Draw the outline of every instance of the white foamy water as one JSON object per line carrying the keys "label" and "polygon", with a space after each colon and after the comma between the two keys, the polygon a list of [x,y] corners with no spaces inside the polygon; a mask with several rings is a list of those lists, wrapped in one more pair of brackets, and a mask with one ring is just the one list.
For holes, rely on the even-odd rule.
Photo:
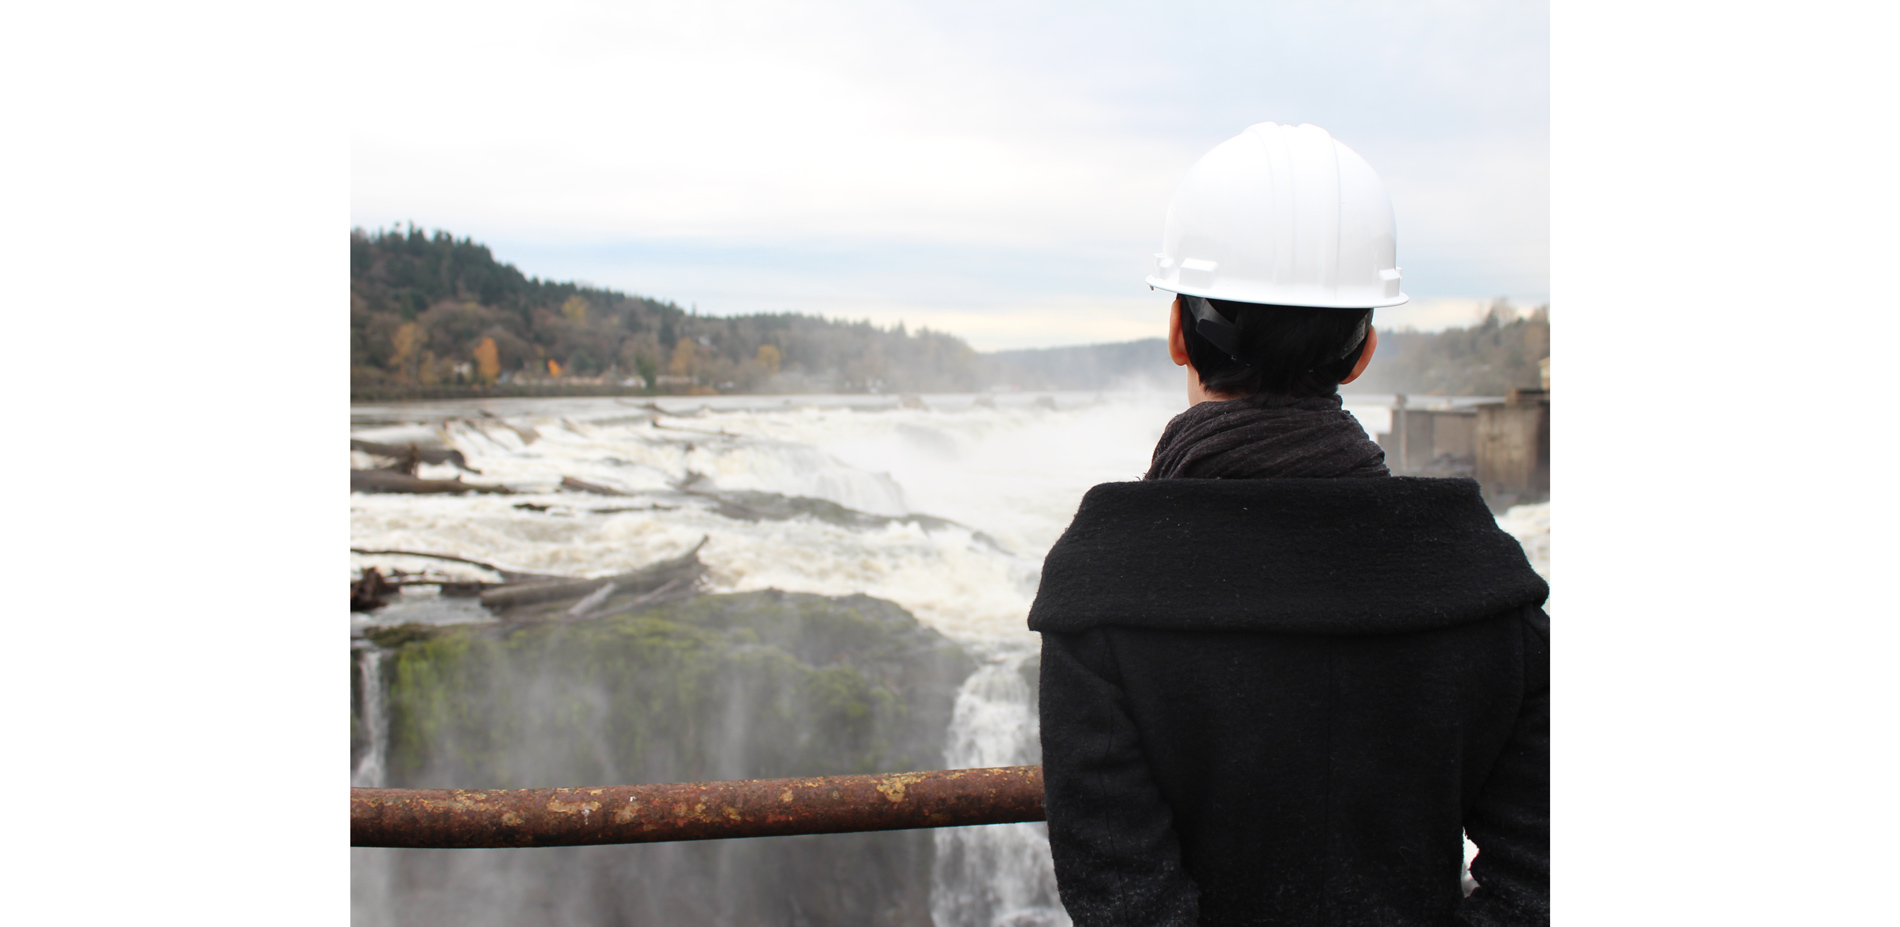
{"label": "white foamy water", "polygon": [[[1063,530],[1088,486],[1139,477],[1162,427],[1185,403],[1157,395],[1057,394],[1001,397],[992,409],[974,404],[976,397],[924,397],[927,408],[853,407],[797,398],[702,410],[703,401],[668,401],[662,407],[694,416],[655,415],[623,400],[569,400],[494,410],[482,417],[483,405],[358,409],[359,418],[396,418],[422,411],[439,420],[423,435],[415,426],[360,428],[357,435],[385,441],[426,439],[462,451],[481,476],[464,474],[469,482],[506,484],[519,494],[507,496],[352,496],[353,546],[452,553],[513,569],[580,575],[608,575],[676,554],[707,536],[702,554],[714,592],[778,589],[836,595],[861,592],[897,601],[934,628],[966,644],[1007,638],[1034,641],[1023,624],[1043,555]],[[932,528],[898,521],[876,528],[839,526],[810,518],[751,522],[726,518],[672,490],[697,476],[697,490],[747,490],[819,498],[874,515],[928,514],[957,524]],[[379,556],[355,560],[476,578],[486,573],[463,565]],[[559,490],[564,476],[633,494],[625,499]],[[453,619],[444,605],[416,603],[416,618]],[[423,476],[452,478],[454,467],[424,466]],[[375,620],[400,620],[408,601]]]}
{"label": "white foamy water", "polygon": [[[1031,688],[1024,674],[1038,646],[1025,624],[1043,558],[1093,484],[1139,478],[1165,423],[1187,406],[1179,391],[1159,392],[926,396],[908,409],[890,397],[726,397],[661,399],[658,414],[643,402],[620,399],[505,400],[355,407],[353,436],[386,443],[417,443],[460,450],[480,475],[462,474],[468,482],[508,485],[515,495],[351,495],[352,546],[448,553],[516,570],[591,576],[621,572],[681,553],[703,538],[710,592],[783,589],[830,595],[863,593],[891,600],[979,656],[983,663],[958,694],[945,756],[953,768],[1038,763],[1038,736]],[[1068,924],[1057,899],[1041,824],[939,830],[931,908],[938,927]],[[749,522],[717,514],[711,500],[693,491],[751,491],[821,499],[876,516],[928,515],[934,518],[841,526],[811,516]],[[353,616],[354,625],[487,620],[474,600],[406,594],[373,617]],[[1516,507],[1499,522],[1524,543],[1540,573],[1548,576],[1548,504]],[[354,555],[353,565],[433,571],[464,579],[494,578],[479,567],[408,557]],[[1385,397],[1348,397],[1348,407],[1372,433],[1388,427]],[[379,781],[384,746],[375,741],[352,781]],[[616,497],[561,490],[563,476],[626,492]],[[424,465],[424,477],[454,478],[454,467]]]}
{"label": "white foamy water", "polygon": [[[1041,822],[992,826],[938,829],[935,833],[931,914],[937,927],[1065,927],[1071,922],[1058,897],[1046,828]],[[949,768],[975,768],[1040,764],[1039,724],[1026,674],[1031,670],[1029,650],[1013,649],[994,654],[965,681],[958,694],[945,753]]]}
{"label": "white foamy water", "polygon": [[1550,578],[1550,503],[1542,503],[1513,506],[1497,519],[1500,527],[1517,538],[1524,547],[1531,565],[1547,582]]}
{"label": "white foamy water", "polygon": [[353,647],[353,668],[360,680],[362,704],[366,707],[361,716],[368,747],[364,756],[352,767],[351,787],[375,788],[384,786],[384,777],[387,742],[382,705],[382,679],[380,669],[383,653],[373,646]]}

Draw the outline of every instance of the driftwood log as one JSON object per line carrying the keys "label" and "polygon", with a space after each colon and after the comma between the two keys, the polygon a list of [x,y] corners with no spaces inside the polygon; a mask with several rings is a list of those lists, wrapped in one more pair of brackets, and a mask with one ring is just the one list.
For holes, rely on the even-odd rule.
{"label": "driftwood log", "polygon": [[507,487],[462,482],[459,477],[451,480],[423,479],[396,469],[351,469],[351,492],[378,493],[451,494],[472,492],[495,494],[513,494]]}
{"label": "driftwood log", "polygon": [[507,621],[580,620],[639,609],[694,596],[706,568],[697,555],[709,539],[703,536],[693,548],[680,556],[618,575],[587,579],[509,570],[470,558],[408,550],[351,548],[352,554],[421,557],[468,564],[499,573],[505,582],[462,581],[423,575],[397,574],[402,578],[392,583],[377,567],[367,567],[352,585],[352,611],[369,611],[387,604],[386,597],[409,585],[436,585],[443,596],[479,596],[483,606]]}
{"label": "driftwood log", "polygon": [[364,570],[360,578],[351,584],[351,612],[368,612],[387,604],[386,596],[398,591],[398,587],[388,582],[378,569],[371,567]]}
{"label": "driftwood log", "polygon": [[396,549],[369,549],[350,547],[352,553],[369,556],[407,556],[461,563],[475,566],[498,574],[505,583],[525,583],[567,580],[572,578],[551,574],[509,570],[487,562],[453,555]]}
{"label": "driftwood log", "polygon": [[633,494],[597,484],[588,482],[569,476],[562,476],[561,488],[569,490],[609,496],[625,497]]}
{"label": "driftwood log", "polygon": [[352,438],[350,444],[352,449],[375,456],[401,460],[411,457],[424,463],[437,464],[450,464],[461,470],[479,475],[481,471],[469,467],[461,451],[450,449],[424,449],[413,443],[405,445],[394,445],[368,441]]}
{"label": "driftwood log", "polygon": [[651,594],[675,582],[675,589],[689,585],[705,572],[706,568],[698,559],[698,552],[708,540],[703,537],[698,544],[681,556],[649,565],[638,570],[613,576],[521,584],[488,590],[481,595],[482,605],[497,612],[508,609],[587,597],[610,583],[616,587],[615,593]]}

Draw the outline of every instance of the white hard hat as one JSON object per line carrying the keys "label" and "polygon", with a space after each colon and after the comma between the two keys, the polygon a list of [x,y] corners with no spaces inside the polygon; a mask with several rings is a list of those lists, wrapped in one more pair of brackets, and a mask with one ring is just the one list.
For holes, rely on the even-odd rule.
{"label": "white hard hat", "polygon": [[1396,261],[1395,223],[1390,199],[1381,180],[1362,157],[1315,125],[1292,127],[1268,122],[1254,125],[1208,152],[1190,169],[1170,203],[1156,270],[1145,282],[1157,288],[1188,295],[1250,303],[1333,308],[1383,308],[1407,303]]}

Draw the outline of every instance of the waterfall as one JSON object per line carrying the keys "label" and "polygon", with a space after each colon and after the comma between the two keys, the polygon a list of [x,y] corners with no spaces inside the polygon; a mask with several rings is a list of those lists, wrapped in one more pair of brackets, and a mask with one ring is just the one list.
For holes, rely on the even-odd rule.
{"label": "waterfall", "polygon": [[[1055,409],[1032,404],[1036,396],[931,397],[925,409],[895,407],[887,397],[662,399],[673,414],[658,417],[615,399],[548,399],[358,411],[361,424],[403,424],[404,431],[361,430],[359,436],[397,443],[442,432],[489,481],[513,486],[513,497],[351,496],[351,546],[448,552],[524,570],[604,577],[673,555],[706,536],[707,592],[785,591],[889,599],[972,652],[980,667],[957,687],[955,674],[933,682],[931,718],[911,728],[924,755],[941,742],[947,768],[1040,763],[1035,677],[1037,640],[1023,626],[1037,587],[1037,567],[1091,485],[1140,475],[1162,430],[1183,405],[1177,389],[1164,394],[1064,395]],[[725,911],[745,909],[748,923],[914,923],[927,913],[938,927],[1065,927],[1043,824],[1013,824],[867,835],[535,851],[353,850],[358,923],[546,923],[555,907],[574,923],[729,924]],[[716,762],[690,775],[748,776],[750,767],[725,760],[754,729],[733,702],[691,720],[693,734],[640,746],[625,759],[598,759],[607,741],[515,766],[533,772],[508,781],[582,785],[563,763],[581,763],[589,779],[634,781],[635,756],[653,758],[649,782],[685,774],[668,752],[703,743]],[[405,694],[383,680],[392,652],[359,637],[352,641],[353,786],[493,784],[416,775],[409,742],[392,757],[390,699]],[[719,488],[818,498],[879,516],[924,513],[954,522],[737,518],[675,485],[691,472]],[[372,615],[352,616],[351,628],[490,621],[477,600],[411,593]],[[902,919],[879,907],[816,915],[810,905],[767,916],[769,891],[740,885],[763,872],[779,885],[848,884],[838,903],[903,903]],[[1522,541],[1538,571],[1548,577],[1548,503],[1511,509],[1498,522]],[[354,555],[351,565],[431,569],[465,580],[494,579],[484,570],[436,561]],[[558,489],[569,475],[641,497],[610,500]],[[1348,396],[1346,409],[1379,430],[1386,402]],[[518,698],[536,699],[550,680],[516,679]],[[867,859],[902,875],[871,889]],[[841,875],[815,866],[813,857],[853,861]],[[722,683],[736,700],[748,691],[743,680]],[[577,709],[597,710],[588,693],[574,692]],[[805,771],[780,764],[773,775]],[[806,736],[787,728],[783,743]],[[943,709],[955,691],[948,727]]]}
{"label": "waterfall", "polygon": [[358,717],[366,744],[362,757],[353,766],[351,778],[351,787],[381,787],[384,781],[387,732],[381,665],[385,653],[371,644],[353,648],[355,670],[359,679],[359,696]]}
{"label": "waterfall", "polygon": [[[936,831],[930,907],[935,927],[1067,927],[1071,923],[1058,898],[1045,824],[1026,823],[941,829]],[[1036,651],[1017,644],[992,654],[962,685],[956,697],[945,753],[948,768],[972,768],[1034,764],[1040,762],[1039,729],[1034,696],[1025,673],[1033,669]]]}

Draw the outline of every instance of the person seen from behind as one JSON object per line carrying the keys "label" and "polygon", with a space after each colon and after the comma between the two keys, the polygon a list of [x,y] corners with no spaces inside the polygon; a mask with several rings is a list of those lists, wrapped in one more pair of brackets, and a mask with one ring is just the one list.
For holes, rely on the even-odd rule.
{"label": "person seen from behind", "polygon": [[[1152,286],[1170,291],[1169,355],[1187,370],[1190,407],[1167,424],[1142,481],[1094,486],[1048,557],[1028,623],[1042,635],[1040,708],[1047,822],[1060,895],[1077,927],[1192,925],[1543,925],[1548,923],[1548,588],[1485,505],[1475,480],[1395,477],[1337,392],[1364,372],[1377,347],[1373,310],[1403,304],[1390,199],[1367,162],[1318,127],[1261,123],[1216,148],[1194,165],[1171,204]],[[1464,836],[1478,847],[1469,893],[1462,881]]]}

